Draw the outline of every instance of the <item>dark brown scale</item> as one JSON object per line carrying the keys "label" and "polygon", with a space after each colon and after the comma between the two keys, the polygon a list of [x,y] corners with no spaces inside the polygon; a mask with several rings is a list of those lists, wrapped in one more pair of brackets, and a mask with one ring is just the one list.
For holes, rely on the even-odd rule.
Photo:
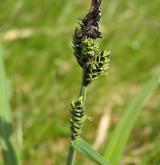
{"label": "dark brown scale", "polygon": [[82,38],[89,37],[94,38],[92,39],[101,38],[101,32],[99,30],[99,24],[101,17],[101,0],[92,0],[92,5],[91,9],[84,19],[82,20],[82,24],[80,25],[83,31]]}
{"label": "dark brown scale", "polygon": [[105,61],[105,58],[103,57],[101,57],[101,61]]}

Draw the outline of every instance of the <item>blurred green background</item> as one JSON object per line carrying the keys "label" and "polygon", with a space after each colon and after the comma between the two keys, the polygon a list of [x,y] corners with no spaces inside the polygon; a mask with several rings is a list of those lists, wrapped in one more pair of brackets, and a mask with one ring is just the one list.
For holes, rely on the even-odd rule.
{"label": "blurred green background", "polygon": [[[3,52],[4,56],[10,94],[12,111],[14,119],[14,129],[16,132],[18,140],[22,147],[24,164],[51,165],[56,164],[61,165],[65,164],[68,151],[70,137],[69,120],[70,101],[77,97],[79,91],[81,80],[81,70],[77,63],[73,54],[72,45],[72,36],[75,28],[79,20],[84,17],[90,7],[90,0],[34,0],[30,1],[24,0],[0,0],[0,40],[3,47]],[[90,144],[93,144],[97,135],[97,127],[101,117],[107,111],[112,110],[110,118],[111,125],[105,142],[99,149],[100,153],[104,153],[107,142],[114,128],[117,124],[125,107],[127,106],[134,96],[136,96],[143,85],[154,73],[160,70],[160,58],[159,54],[160,50],[160,0],[104,0],[102,10],[102,27],[103,37],[101,45],[103,49],[108,49],[112,51],[109,76],[107,77],[101,77],[91,85],[88,91],[87,106],[87,113],[94,121],[87,121],[84,129],[83,136]],[[147,165],[156,165],[160,159],[160,98],[159,89],[146,104],[132,133],[122,160],[122,165],[138,165],[143,163]],[[77,164],[92,164],[84,158],[79,155]]]}

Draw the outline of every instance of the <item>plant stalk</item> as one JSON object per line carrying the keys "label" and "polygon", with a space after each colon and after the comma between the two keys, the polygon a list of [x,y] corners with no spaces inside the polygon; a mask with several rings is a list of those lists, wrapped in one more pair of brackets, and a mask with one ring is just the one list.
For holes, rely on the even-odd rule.
{"label": "plant stalk", "polygon": [[70,147],[67,161],[67,165],[74,165],[75,158],[76,154],[76,152],[73,147],[71,142]]}
{"label": "plant stalk", "polygon": [[[65,165],[74,165],[75,158],[76,154],[76,152],[72,145],[72,141],[71,140],[69,152],[67,160],[67,164]],[[87,88],[84,84],[84,77],[85,71],[83,70],[82,82],[80,92],[79,97],[82,97],[83,98],[83,102],[85,102],[87,90]]]}

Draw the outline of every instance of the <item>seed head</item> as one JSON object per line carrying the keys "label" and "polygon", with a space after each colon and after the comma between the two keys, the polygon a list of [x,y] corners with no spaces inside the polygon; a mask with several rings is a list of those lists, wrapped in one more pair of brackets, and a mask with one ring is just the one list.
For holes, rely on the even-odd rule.
{"label": "seed head", "polygon": [[74,54],[77,60],[77,61],[84,71],[84,85],[86,85],[90,84],[92,80],[96,78],[98,75],[102,75],[103,74],[107,71],[109,63],[109,57],[110,51],[101,51],[99,45],[98,39],[101,38],[101,32],[99,31],[100,27],[101,13],[101,0],[92,0],[91,8],[89,12],[84,18],[76,29],[73,38],[73,44]]}
{"label": "seed head", "polygon": [[72,102],[71,107],[71,117],[70,121],[71,125],[71,133],[72,131],[71,138],[73,142],[77,137],[79,137],[81,133],[81,129],[83,125],[85,119],[85,115],[84,113],[85,109],[84,106],[83,97],[81,97],[76,100]]}

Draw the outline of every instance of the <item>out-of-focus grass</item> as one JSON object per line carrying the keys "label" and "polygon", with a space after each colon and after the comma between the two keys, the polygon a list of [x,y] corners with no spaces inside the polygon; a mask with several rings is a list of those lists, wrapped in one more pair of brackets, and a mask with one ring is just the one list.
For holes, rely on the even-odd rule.
{"label": "out-of-focus grass", "polygon": [[[15,129],[19,127],[19,122],[22,121],[23,133],[23,138],[24,162],[27,164],[55,164],[63,164],[66,158],[69,136],[69,124],[68,120],[69,110],[69,102],[76,97],[79,88],[81,71],[77,64],[73,55],[71,43],[72,35],[78,18],[82,18],[88,9],[90,2],[83,0],[79,1],[71,0],[60,1],[52,0],[41,1],[34,0],[30,1],[24,0],[2,0],[0,3],[0,35],[3,43],[5,56],[5,61],[8,77],[12,85],[12,105],[15,121]],[[113,102],[113,110],[112,121],[113,125],[110,130],[117,124],[121,113],[129,100],[138,93],[140,87],[150,76],[154,72],[160,70],[159,54],[160,48],[160,34],[159,30],[160,26],[160,7],[157,0],[150,1],[140,0],[129,1],[121,0],[108,0],[103,2],[102,24],[103,38],[102,47],[112,50],[111,62],[111,66],[109,78],[103,77],[91,86],[89,90],[88,114],[95,118],[95,122],[87,123],[85,130],[85,138],[92,142],[94,139],[96,132],[90,132],[90,130],[95,130],[99,118],[103,111],[103,105],[109,102]],[[130,139],[122,164],[128,164],[131,162],[138,165],[142,160],[146,164],[155,164],[159,157],[160,152],[158,148],[160,136],[159,133],[160,128],[159,121],[160,119],[159,104],[160,97],[157,92],[148,103],[141,115]],[[30,29],[33,33],[25,38],[16,38],[13,40],[6,39],[6,33],[10,31],[15,34],[15,30]],[[95,98],[99,98],[96,103]]]}

